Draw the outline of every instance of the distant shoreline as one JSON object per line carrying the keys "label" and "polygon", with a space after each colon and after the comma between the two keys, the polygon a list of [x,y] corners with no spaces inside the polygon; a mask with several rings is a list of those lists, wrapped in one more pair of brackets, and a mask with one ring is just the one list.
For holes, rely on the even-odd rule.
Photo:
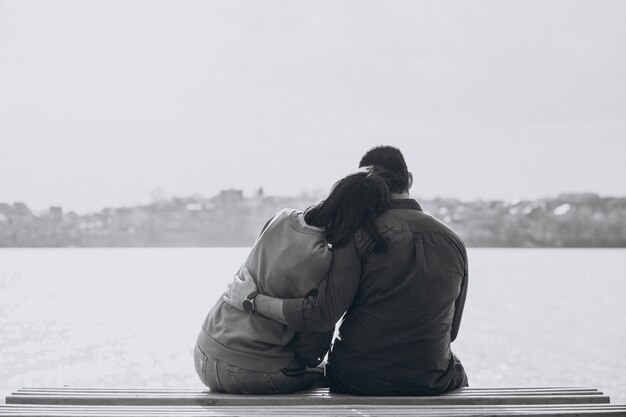
{"label": "distant shoreline", "polygon": [[[51,207],[47,212],[34,213],[23,203],[0,203],[0,247],[250,247],[254,243],[263,224],[275,213],[285,207],[304,209],[319,200],[312,196],[289,197],[264,196],[261,189],[253,198],[244,198],[242,190],[229,189],[209,198],[197,196],[156,201],[147,205],[132,207],[107,208],[95,213],[80,215],[73,212],[64,212],[61,207]],[[440,198],[419,201],[424,211],[431,214],[455,230],[468,247],[505,248],[626,248],[626,197],[601,197],[595,194],[564,194],[551,198],[513,202],[480,200],[471,202]]]}

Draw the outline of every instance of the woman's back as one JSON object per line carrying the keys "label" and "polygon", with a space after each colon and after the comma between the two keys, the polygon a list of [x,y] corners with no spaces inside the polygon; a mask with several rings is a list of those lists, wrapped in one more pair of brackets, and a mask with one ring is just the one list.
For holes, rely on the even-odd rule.
{"label": "woman's back", "polygon": [[[341,259],[334,259],[328,241],[337,249],[349,244],[360,227],[370,236],[375,251],[386,249],[386,242],[375,226],[376,217],[388,206],[389,190],[382,176],[370,166],[347,176],[336,183],[327,198],[303,213],[287,209],[278,213],[265,227],[244,264],[257,279],[247,278],[246,285],[235,302],[229,291],[223,295],[206,318],[194,352],[195,368],[203,383],[213,390],[248,394],[293,392],[311,386],[319,377],[319,369],[306,369],[303,365],[314,367],[319,364],[329,348],[335,323],[330,323],[317,333],[309,332],[297,333],[283,320],[274,321],[257,314],[247,295],[259,291],[266,295],[255,299],[260,301],[274,297],[305,300],[316,292],[327,275],[336,275],[330,269],[341,265]],[[291,307],[298,308],[297,301]]]}
{"label": "woman's back", "polygon": [[255,278],[260,293],[280,298],[298,298],[306,296],[310,291],[318,288],[320,283],[329,271],[332,255],[324,236],[324,229],[307,225],[301,212],[290,209],[285,209],[278,212],[259,237],[244,264]]}
{"label": "woman's back", "polygon": [[[315,290],[326,276],[330,267],[333,255],[326,242],[323,229],[310,226],[305,223],[301,212],[289,209],[284,209],[276,214],[263,231],[257,240],[244,264],[255,277],[260,292],[280,298],[296,298],[303,297]],[[286,368],[294,360],[295,352],[291,343],[294,338],[295,332],[287,326],[255,314],[250,314],[230,306],[220,298],[206,318],[199,340],[201,350],[236,366],[257,371],[275,371]]]}

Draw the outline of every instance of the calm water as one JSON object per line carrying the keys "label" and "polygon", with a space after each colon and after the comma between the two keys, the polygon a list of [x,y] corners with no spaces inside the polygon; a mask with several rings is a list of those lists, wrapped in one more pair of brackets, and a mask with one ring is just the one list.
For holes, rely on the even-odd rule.
{"label": "calm water", "polygon": [[[236,248],[141,249],[0,249],[0,393],[3,397],[13,390],[25,386],[71,385],[76,386],[154,386],[203,388],[195,375],[191,355],[197,332],[205,314],[223,290],[249,250]],[[555,385],[596,386],[612,396],[613,400],[626,403],[626,249],[474,249],[469,251],[470,267],[470,289],[460,335],[453,348],[464,363],[472,386],[532,386]]]}

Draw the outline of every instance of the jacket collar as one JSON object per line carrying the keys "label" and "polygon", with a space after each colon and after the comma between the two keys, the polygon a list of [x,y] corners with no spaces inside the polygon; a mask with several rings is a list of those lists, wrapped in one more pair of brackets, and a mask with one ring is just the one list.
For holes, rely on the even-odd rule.
{"label": "jacket collar", "polygon": [[388,209],[411,209],[421,211],[423,210],[417,201],[413,199],[391,199]]}

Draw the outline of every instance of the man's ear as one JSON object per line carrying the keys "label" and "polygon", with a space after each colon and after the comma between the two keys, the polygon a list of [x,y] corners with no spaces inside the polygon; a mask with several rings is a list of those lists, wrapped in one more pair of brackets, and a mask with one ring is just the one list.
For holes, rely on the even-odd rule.
{"label": "man's ear", "polygon": [[411,172],[408,172],[408,189],[407,191],[411,189],[413,184],[413,176]]}

